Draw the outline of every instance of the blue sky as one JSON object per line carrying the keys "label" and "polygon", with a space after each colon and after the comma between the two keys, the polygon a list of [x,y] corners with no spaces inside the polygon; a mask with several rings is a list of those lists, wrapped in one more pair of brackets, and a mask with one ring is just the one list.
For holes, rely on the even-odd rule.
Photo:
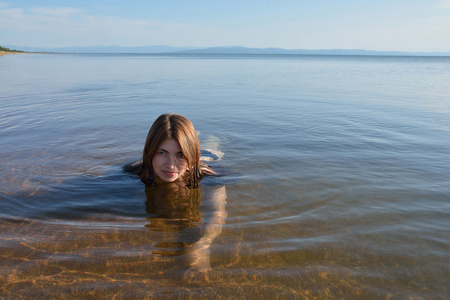
{"label": "blue sky", "polygon": [[157,0],[38,0],[0,0],[0,45],[11,45],[37,47],[97,46],[101,45],[134,46],[149,46],[154,45],[208,47],[237,45],[258,48],[275,47],[289,49],[361,49],[387,51],[405,51],[450,52],[450,0],[271,0]]}

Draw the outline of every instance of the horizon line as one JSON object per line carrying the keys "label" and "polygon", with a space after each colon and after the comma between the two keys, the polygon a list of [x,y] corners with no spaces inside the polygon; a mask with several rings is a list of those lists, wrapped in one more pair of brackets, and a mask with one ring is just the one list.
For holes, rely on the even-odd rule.
{"label": "horizon line", "polygon": [[[128,49],[143,50],[146,48],[161,49],[171,50],[167,52],[161,51],[153,52],[130,52],[133,53],[149,54],[156,53],[178,53],[182,52],[187,53],[193,53],[201,51],[209,51],[209,53],[220,53],[214,51],[221,51],[226,50],[227,53],[222,54],[239,54],[239,50],[244,51],[240,54],[253,54],[250,52],[261,52],[256,54],[314,54],[315,51],[318,54],[326,52],[342,52],[340,53],[350,52],[364,54],[402,54],[441,55],[450,55],[450,52],[436,51],[415,51],[393,50],[376,50],[349,48],[314,49],[308,49],[302,48],[290,49],[275,47],[266,47],[262,48],[241,46],[237,45],[231,46],[209,46],[205,47],[189,46],[175,46],[159,45],[137,46],[98,45],[86,46],[44,47],[27,46],[5,45],[8,49],[20,51],[30,51],[51,52],[55,52],[55,50],[82,50],[83,48],[92,50],[96,48],[105,50],[109,48],[111,50]],[[105,54],[110,53],[131,53],[129,52],[104,52]],[[99,52],[73,52],[76,53],[101,53]],[[267,53],[270,52],[278,52],[276,51],[285,53]],[[291,53],[293,52],[305,52],[303,53]],[[40,49],[38,50],[31,50],[33,49]]]}

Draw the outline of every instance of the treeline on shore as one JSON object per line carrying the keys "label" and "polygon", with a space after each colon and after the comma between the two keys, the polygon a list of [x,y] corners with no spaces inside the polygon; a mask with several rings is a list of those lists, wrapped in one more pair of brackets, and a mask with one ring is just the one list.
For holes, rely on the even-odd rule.
{"label": "treeline on shore", "polygon": [[0,46],[0,52],[5,52],[18,53],[22,53],[25,51],[14,50],[4,47]]}

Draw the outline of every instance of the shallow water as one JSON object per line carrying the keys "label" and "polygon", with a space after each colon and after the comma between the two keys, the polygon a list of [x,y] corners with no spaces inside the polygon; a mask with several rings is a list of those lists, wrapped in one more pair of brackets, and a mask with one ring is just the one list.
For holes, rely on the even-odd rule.
{"label": "shallow water", "polygon": [[[0,294],[4,297],[80,297],[89,298],[198,297],[337,298],[445,299],[449,297],[450,243],[450,171],[450,57],[277,56],[175,55],[44,55],[26,54],[0,57],[0,183]],[[147,189],[134,177],[122,172],[121,166],[139,158],[148,129],[158,115],[175,111],[191,119],[199,132],[203,148],[224,152],[223,159],[212,165],[232,170],[230,175],[205,181],[199,191],[171,191],[169,199],[164,198],[165,193]]]}

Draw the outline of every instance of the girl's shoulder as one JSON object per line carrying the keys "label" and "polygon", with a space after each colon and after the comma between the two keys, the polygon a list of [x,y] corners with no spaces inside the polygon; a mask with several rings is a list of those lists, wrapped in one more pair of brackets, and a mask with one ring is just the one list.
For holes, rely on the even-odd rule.
{"label": "girl's shoulder", "polygon": [[203,186],[204,185],[211,186],[228,184],[237,180],[238,174],[235,172],[221,161],[223,153],[215,153],[211,151],[207,150],[201,150],[201,164],[209,171],[204,172],[204,176],[201,182]]}
{"label": "girl's shoulder", "polygon": [[132,173],[138,175],[139,175],[143,162],[143,160],[139,160],[128,164],[123,167],[123,170],[126,172]]}

